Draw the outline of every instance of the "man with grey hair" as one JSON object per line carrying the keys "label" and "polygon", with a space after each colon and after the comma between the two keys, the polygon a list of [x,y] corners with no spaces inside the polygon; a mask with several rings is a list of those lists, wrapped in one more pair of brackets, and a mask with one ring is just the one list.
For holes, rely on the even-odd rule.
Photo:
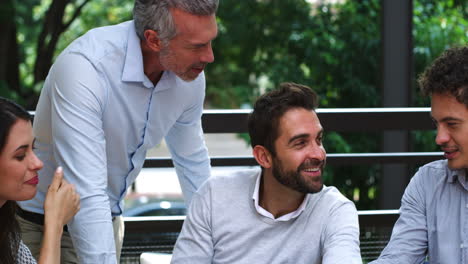
{"label": "man with grey hair", "polygon": [[74,185],[81,197],[81,209],[64,230],[62,242],[62,263],[118,263],[123,239],[122,202],[128,188],[134,181],[143,166],[147,150],[157,145],[164,137],[171,153],[187,205],[198,187],[210,174],[210,164],[201,126],[201,119],[205,90],[204,66],[214,61],[211,42],[218,34],[215,15],[219,0],[135,0],[134,20],[115,25],[93,29],[73,42],[60,54],[52,67],[44,84],[36,111],[34,126],[36,152],[45,165],[41,172],[38,192],[34,199],[20,204],[19,220],[23,231],[23,240],[37,257],[43,229],[44,210],[42,206],[53,169],[59,166],[63,167],[65,178]]}

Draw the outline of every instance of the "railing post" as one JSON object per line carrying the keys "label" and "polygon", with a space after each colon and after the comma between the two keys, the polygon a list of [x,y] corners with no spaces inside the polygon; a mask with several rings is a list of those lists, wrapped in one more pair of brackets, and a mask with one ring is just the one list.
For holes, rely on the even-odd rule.
{"label": "railing post", "polygon": [[[383,102],[383,107],[407,107],[409,104],[412,70],[412,0],[382,0],[382,49],[383,53],[382,84],[383,90],[382,94]],[[401,197],[408,182],[409,177],[408,166],[399,164],[383,165],[382,176],[380,183],[380,196],[379,207],[382,209],[394,209],[399,208]],[[382,148],[383,152],[408,152],[408,131],[385,131],[383,137],[383,141]],[[398,122],[398,120],[387,120],[390,122]]]}

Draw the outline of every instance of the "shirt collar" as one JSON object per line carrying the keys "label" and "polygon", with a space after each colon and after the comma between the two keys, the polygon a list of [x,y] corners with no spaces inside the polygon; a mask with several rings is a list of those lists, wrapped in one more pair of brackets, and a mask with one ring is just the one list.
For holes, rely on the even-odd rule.
{"label": "shirt collar", "polygon": [[452,183],[456,182],[457,178],[464,179],[465,179],[465,177],[466,173],[464,169],[458,170],[454,170],[449,168],[447,164],[446,169],[447,167],[447,181],[448,183]]}
{"label": "shirt collar", "polygon": [[306,194],[303,201],[299,207],[294,211],[285,215],[276,218],[269,212],[263,208],[259,205],[259,195],[260,181],[262,177],[262,172],[260,172],[258,177],[257,178],[252,197],[256,211],[261,215],[265,217],[269,218],[275,221],[288,221],[292,219],[297,218],[304,210],[307,204],[309,194]]}
{"label": "shirt collar", "polygon": [[447,182],[450,183],[454,183],[457,181],[459,182],[464,189],[468,191],[468,184],[467,180],[466,169],[453,170],[446,166],[447,170]]}
{"label": "shirt collar", "polygon": [[463,188],[468,191],[468,185],[466,171],[468,169],[453,170],[448,167],[447,160],[445,160],[446,164],[445,166],[447,171],[446,176],[447,174],[447,183],[455,183],[458,181]]}
{"label": "shirt collar", "polygon": [[129,24],[128,37],[127,48],[125,56],[125,61],[123,69],[122,77],[122,81],[127,82],[139,82],[143,83],[145,87],[149,88],[153,88],[154,86],[144,73],[143,60],[140,40],[136,33],[134,22],[133,20]]}

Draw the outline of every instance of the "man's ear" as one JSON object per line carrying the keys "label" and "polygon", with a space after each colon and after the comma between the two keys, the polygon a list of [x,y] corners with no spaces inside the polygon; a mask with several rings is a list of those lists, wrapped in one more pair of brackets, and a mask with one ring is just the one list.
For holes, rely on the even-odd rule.
{"label": "man's ear", "polygon": [[253,149],[253,153],[254,157],[261,167],[269,169],[272,165],[272,156],[270,152],[263,146],[259,145],[256,145]]}
{"label": "man's ear", "polygon": [[153,30],[148,29],[144,31],[144,35],[147,46],[152,50],[156,52],[160,52],[163,47],[162,45],[162,41],[160,40],[157,32]]}

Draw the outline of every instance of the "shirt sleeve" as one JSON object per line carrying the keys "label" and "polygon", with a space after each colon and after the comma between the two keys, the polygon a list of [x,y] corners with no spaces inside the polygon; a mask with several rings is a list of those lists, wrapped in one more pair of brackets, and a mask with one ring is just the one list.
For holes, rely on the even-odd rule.
{"label": "shirt sleeve", "polygon": [[115,246],[109,200],[107,193],[107,172],[106,143],[102,120],[102,113],[105,106],[106,90],[104,85],[99,77],[99,73],[87,59],[80,55],[70,53],[61,55],[52,68],[47,81],[50,91],[51,122],[53,146],[53,154],[57,164],[63,167],[66,180],[75,185],[81,199],[80,209],[68,226],[80,263],[116,263]]}
{"label": "shirt sleeve", "polygon": [[190,108],[185,110],[168,132],[165,138],[172,157],[173,162],[179,179],[186,203],[189,206],[192,196],[204,181],[210,176],[211,172],[210,161],[207,148],[205,144],[201,122],[201,117],[203,110],[203,104],[204,96],[200,96],[200,100]]}
{"label": "shirt sleeve", "polygon": [[386,247],[382,252],[377,261],[370,262],[374,264],[406,263],[411,264],[419,264],[423,262],[427,253],[428,240],[424,193],[424,187],[421,181],[422,175],[420,170],[412,179],[406,189],[402,199],[400,210],[400,216],[394,226],[390,240]]}
{"label": "shirt sleeve", "polygon": [[204,190],[206,188],[202,187],[199,193],[195,193],[193,200],[189,207],[188,213],[183,225],[182,230],[178,237],[176,244],[174,248],[171,264],[201,264],[212,263],[214,248],[212,234],[211,215],[211,209],[208,196],[210,194]]}
{"label": "shirt sleeve", "polygon": [[322,264],[353,264],[362,263],[359,244],[359,227],[357,211],[354,204],[350,201],[346,201],[332,211],[325,231],[323,246],[323,253]]}

